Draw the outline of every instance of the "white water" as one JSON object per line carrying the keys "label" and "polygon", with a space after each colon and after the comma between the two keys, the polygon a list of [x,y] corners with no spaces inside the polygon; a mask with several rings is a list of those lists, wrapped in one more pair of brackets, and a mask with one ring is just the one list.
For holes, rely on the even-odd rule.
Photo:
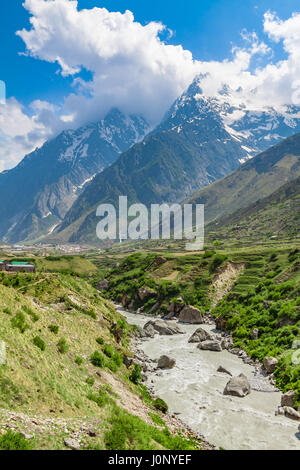
{"label": "white water", "polygon": [[[300,450],[300,424],[282,416],[275,416],[275,411],[280,404],[280,392],[262,392],[252,391],[247,397],[241,398],[222,395],[224,388],[230,377],[226,374],[218,373],[217,368],[221,365],[236,375],[243,373],[250,379],[254,376],[254,367],[243,363],[241,359],[227,351],[218,352],[204,351],[197,349],[197,344],[188,344],[188,339],[198,326],[181,324],[181,328],[185,331],[185,335],[160,336],[141,342],[140,348],[150,359],[158,359],[163,353],[177,360],[174,369],[161,371],[161,376],[156,375],[156,372],[150,373],[147,386],[152,387],[155,393],[167,402],[171,413],[180,413],[179,418],[197,432],[203,435],[210,443],[228,450],[270,450],[275,449]],[[142,327],[150,319],[144,316],[130,313],[121,309],[119,311],[127,318],[128,322]],[[200,325],[208,330],[212,326]]]}

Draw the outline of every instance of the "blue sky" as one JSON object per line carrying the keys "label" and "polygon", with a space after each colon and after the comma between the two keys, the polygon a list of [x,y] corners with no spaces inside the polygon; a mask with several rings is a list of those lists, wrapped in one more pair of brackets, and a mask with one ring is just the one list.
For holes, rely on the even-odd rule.
{"label": "blue sky", "polygon": [[[300,9],[299,0],[184,0],[153,0],[149,1],[133,0],[79,0],[79,8],[104,7],[111,11],[119,11],[123,12],[128,9],[133,12],[136,20],[144,24],[150,21],[160,21],[174,32],[174,36],[167,42],[178,44],[191,51],[196,59],[208,61],[213,60],[222,60],[229,56],[232,44],[241,45],[241,38],[240,34],[243,29],[256,32],[262,36],[263,24],[263,14],[268,10],[275,11],[281,19],[286,19],[294,12]],[[0,30],[0,38],[2,46],[0,52],[1,65],[0,72],[0,78],[6,82],[7,90],[7,96],[13,96],[25,104],[35,99],[60,100],[66,93],[70,92],[72,77],[64,78],[56,72],[58,68],[56,64],[52,64],[29,57],[18,55],[25,50],[23,41],[15,35],[16,31],[25,27],[29,29],[29,14],[22,6],[23,0],[10,0],[1,3]],[[281,45],[277,49],[277,57],[283,55]]]}
{"label": "blue sky", "polygon": [[[113,105],[126,113],[142,114],[153,125],[157,124],[173,102],[188,86],[198,73],[206,76],[201,85],[203,94],[214,97],[226,85],[243,102],[256,109],[267,106],[280,107],[293,103],[294,90],[300,88],[300,0],[159,0],[23,0],[1,1],[0,30],[0,79],[6,83],[7,99],[6,105],[0,104],[0,171],[13,167],[29,152],[66,128],[73,128],[101,119]],[[34,26],[30,22],[30,18],[34,18]]]}

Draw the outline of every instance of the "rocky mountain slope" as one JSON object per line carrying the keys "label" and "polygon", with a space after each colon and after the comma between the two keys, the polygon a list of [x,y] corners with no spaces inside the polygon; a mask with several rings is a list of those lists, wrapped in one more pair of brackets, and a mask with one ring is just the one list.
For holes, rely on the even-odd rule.
{"label": "rocky mountain slope", "polygon": [[181,97],[173,105],[160,125],[140,143],[121,156],[115,164],[97,177],[72,207],[57,232],[58,237],[72,241],[95,241],[96,218],[95,213],[97,205],[103,201],[117,204],[118,195],[127,195],[131,201],[144,203],[181,202],[197,188],[204,187],[228,174],[241,163],[300,129],[300,120],[297,116],[297,109],[287,109],[281,113],[273,109],[255,110],[247,109],[243,103],[237,104],[236,98],[228,89],[214,98],[204,97],[201,88],[201,77],[198,77]]}
{"label": "rocky mountain slope", "polygon": [[13,169],[0,174],[0,239],[13,243],[21,240],[34,239],[51,232],[61,221],[74,202],[88,184],[100,172],[115,161],[119,155],[135,143],[143,138],[149,126],[142,117],[134,116],[129,117],[114,108],[102,121],[74,130],[65,131],[23,159],[19,165]]}
{"label": "rocky mountain slope", "polygon": [[266,240],[272,237],[296,237],[300,235],[300,176],[298,178],[284,185],[269,196],[257,201],[249,206],[238,210],[233,214],[213,222],[207,226],[207,232],[210,238],[214,233],[216,238],[241,240],[239,239]]}
{"label": "rocky mountain slope", "polygon": [[232,214],[236,211],[270,195],[275,191],[288,182],[293,180],[300,176],[300,134],[296,134],[250,160],[245,163],[235,171],[226,177],[195,193],[187,202],[195,204],[205,204],[205,216],[206,224],[220,218]]}

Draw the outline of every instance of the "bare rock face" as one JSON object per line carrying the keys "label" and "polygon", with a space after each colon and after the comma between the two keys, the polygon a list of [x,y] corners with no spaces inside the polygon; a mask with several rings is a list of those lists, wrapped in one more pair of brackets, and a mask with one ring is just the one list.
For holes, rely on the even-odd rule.
{"label": "bare rock face", "polygon": [[149,298],[154,296],[155,295],[155,291],[147,286],[142,286],[138,291],[138,296],[141,301],[144,301]]}
{"label": "bare rock face", "polygon": [[184,331],[177,325],[173,323],[173,324],[169,322],[163,320],[157,319],[159,320],[151,320],[145,324],[144,329],[148,329],[151,325],[160,335],[169,335],[180,334],[184,334]]}
{"label": "bare rock face", "polygon": [[282,395],[281,400],[281,406],[284,407],[290,407],[294,408],[295,403],[296,393],[295,391],[291,390]]}
{"label": "bare rock face", "polygon": [[163,369],[171,369],[175,366],[176,362],[175,360],[165,355],[163,355],[159,358],[158,363],[158,368]]}
{"label": "bare rock face", "polygon": [[209,332],[202,328],[198,328],[190,338],[188,342],[191,343],[199,343],[208,340],[212,340],[214,339],[213,335]]}
{"label": "bare rock face", "polygon": [[100,291],[107,290],[109,286],[109,283],[107,279],[104,279],[100,281],[97,286],[97,290]]}
{"label": "bare rock face", "polygon": [[266,357],[264,360],[264,367],[267,373],[268,374],[272,374],[274,371],[278,363],[278,361],[276,358],[270,357]]}
{"label": "bare rock face", "polygon": [[224,390],[224,395],[229,395],[239,397],[244,397],[250,394],[250,386],[249,382],[247,378],[244,374],[241,374],[237,377],[232,377],[226,385],[225,389]]}
{"label": "bare rock face", "polygon": [[128,294],[123,294],[121,302],[122,306],[125,308],[129,305],[130,301],[127,295]]}
{"label": "bare rock face", "polygon": [[197,324],[202,324],[203,322],[203,317],[201,311],[191,306],[185,306],[181,311],[179,315],[179,321],[186,323]]}
{"label": "bare rock face", "polygon": [[211,351],[220,352],[222,351],[222,347],[220,342],[216,340],[208,340],[201,342],[198,346],[198,348],[202,350],[207,350]]}

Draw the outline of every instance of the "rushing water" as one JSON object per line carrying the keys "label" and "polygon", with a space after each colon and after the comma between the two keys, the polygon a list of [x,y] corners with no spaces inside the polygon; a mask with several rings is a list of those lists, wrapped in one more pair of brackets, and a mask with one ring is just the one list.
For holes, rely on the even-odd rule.
{"label": "rushing water", "polygon": [[[224,388],[229,379],[228,375],[217,372],[218,366],[222,365],[234,375],[244,373],[249,379],[253,378],[255,367],[243,363],[241,359],[227,351],[217,352],[197,350],[197,345],[188,343],[188,339],[198,326],[181,324],[181,328],[185,331],[185,335],[160,336],[141,342],[140,348],[150,359],[158,359],[163,353],[177,360],[174,369],[150,373],[146,385],[153,388],[156,394],[167,402],[170,412],[179,414],[180,419],[197,432],[203,435],[210,443],[225,449],[245,450],[252,449],[262,450],[281,449],[300,450],[300,424],[282,416],[275,416],[275,411],[280,404],[280,392],[260,392],[252,390],[247,397],[241,398],[223,395]],[[143,327],[150,318],[128,312],[121,309],[119,311],[126,317],[129,323]],[[211,326],[201,325],[207,329],[212,330]]]}

